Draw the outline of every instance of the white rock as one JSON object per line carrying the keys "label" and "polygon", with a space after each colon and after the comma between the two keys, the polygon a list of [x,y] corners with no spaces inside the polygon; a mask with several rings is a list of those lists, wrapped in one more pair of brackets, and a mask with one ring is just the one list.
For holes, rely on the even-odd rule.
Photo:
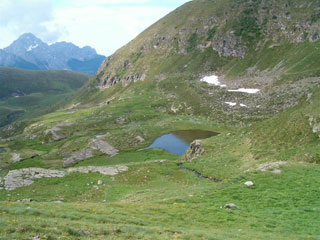
{"label": "white rock", "polygon": [[254,184],[252,181],[248,181],[244,183],[247,187],[251,187],[255,185]]}
{"label": "white rock", "polygon": [[140,136],[136,136],[136,138],[135,139],[140,143],[144,142],[146,140]]}
{"label": "white rock", "polygon": [[10,158],[11,162],[15,163],[20,161],[21,159],[20,154],[12,153],[11,156],[11,160]]}
{"label": "white rock", "polygon": [[98,185],[102,185],[103,183],[103,181],[102,180],[98,180]]}
{"label": "white rock", "polygon": [[238,209],[240,208],[233,203],[229,203],[225,205],[220,207],[220,208],[229,209],[229,210],[232,209]]}

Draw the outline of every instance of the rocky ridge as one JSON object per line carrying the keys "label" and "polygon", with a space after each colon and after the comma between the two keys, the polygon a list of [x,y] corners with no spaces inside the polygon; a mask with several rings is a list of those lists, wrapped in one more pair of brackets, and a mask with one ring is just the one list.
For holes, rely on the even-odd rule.
{"label": "rocky ridge", "polygon": [[114,176],[122,172],[129,171],[127,166],[103,167],[99,167],[89,166],[90,167],[85,167],[71,168],[66,171],[58,170],[53,170],[38,168],[28,168],[17,170],[11,170],[2,180],[0,177],[0,190],[3,189],[10,191],[21,187],[28,186],[34,183],[34,179],[49,178],[62,178],[69,174],[77,172],[82,173],[98,173],[109,176]]}
{"label": "rocky ridge", "polygon": [[[172,55],[189,55],[194,49],[203,52],[210,48],[218,54],[222,59],[227,58],[244,58],[253,45],[258,49],[263,48],[268,42],[272,42],[270,48],[289,42],[293,43],[310,42],[315,42],[320,39],[319,8],[316,1],[312,1],[303,3],[298,1],[290,3],[286,1],[229,1],[220,1],[214,2],[206,0],[195,0],[182,6],[152,26],[127,45],[105,60],[96,74],[96,83],[98,88],[102,90],[110,87],[120,82],[125,86],[131,83],[154,76],[154,70],[149,77],[148,71],[154,68],[150,57],[155,54],[161,58],[165,58]],[[180,17],[181,12],[187,14],[192,11],[189,17]],[[197,11],[208,7],[211,11]],[[175,25],[169,25],[168,22],[175,20]],[[307,11],[300,12],[301,8]]]}

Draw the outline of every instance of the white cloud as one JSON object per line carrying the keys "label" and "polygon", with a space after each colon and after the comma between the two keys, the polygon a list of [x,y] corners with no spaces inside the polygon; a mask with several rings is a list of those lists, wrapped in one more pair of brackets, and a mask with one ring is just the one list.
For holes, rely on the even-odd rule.
{"label": "white cloud", "polygon": [[66,29],[65,34],[60,38],[69,41],[70,41],[81,46],[89,45],[94,46],[99,53],[109,55],[138,35],[143,30],[166,14],[170,12],[171,9],[167,8],[140,6],[124,7],[111,7],[107,8],[92,5],[94,6],[90,6],[68,9],[62,9],[55,12],[54,20],[47,24],[48,29],[54,29],[54,26],[59,26],[63,25]]}
{"label": "white cloud", "polygon": [[51,0],[26,0],[22,1],[16,0],[1,0],[0,5],[0,31],[2,36],[0,42],[0,46],[4,47],[8,45],[20,35],[27,32],[31,32],[46,41],[55,41],[59,38],[60,34],[60,29],[56,28],[53,32],[46,28],[45,23],[53,20],[53,6]]}
{"label": "white cloud", "polygon": [[[109,55],[135,37],[146,28],[173,10],[173,0],[160,2],[153,0],[77,0],[61,1],[58,5],[59,0],[0,0],[0,31],[2,36],[0,39],[0,48],[5,47],[22,34],[30,31],[44,41],[51,43],[57,41],[68,41],[80,46],[84,46],[88,45],[96,48],[97,52],[105,55]],[[175,0],[176,4],[186,2],[186,0]],[[164,3],[169,2],[169,4]]]}

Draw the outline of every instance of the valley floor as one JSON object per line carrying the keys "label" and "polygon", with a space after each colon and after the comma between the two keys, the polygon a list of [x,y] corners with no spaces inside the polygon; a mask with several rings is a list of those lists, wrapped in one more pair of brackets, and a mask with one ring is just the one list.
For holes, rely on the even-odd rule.
{"label": "valley floor", "polygon": [[[159,102],[156,95],[149,92],[143,96],[132,92],[131,101],[118,99],[114,105],[64,110],[40,117],[37,123],[28,127],[18,139],[1,143],[1,147],[7,152],[2,154],[0,178],[6,176],[9,171],[30,168],[56,169],[62,171],[68,171],[63,166],[63,157],[82,148],[98,134],[103,134],[111,144],[119,149],[120,153],[113,157],[99,154],[74,164],[73,167],[104,166],[112,167],[120,165],[128,167],[128,170],[112,176],[103,175],[98,173],[85,173],[73,172],[61,178],[49,178],[35,179],[33,184],[10,191],[0,190],[0,239],[208,239],[320,239],[320,179],[319,136],[312,130],[320,110],[319,99],[320,93],[318,89],[314,89],[311,99],[301,99],[300,104],[251,124],[233,125],[232,118],[222,124],[210,117],[183,113],[169,114],[161,110],[170,108],[166,101]],[[164,133],[183,129],[201,129],[219,132],[220,134],[202,141],[202,145],[205,150],[204,154],[191,161],[184,160],[177,156],[161,150],[153,149],[137,151],[151,143],[154,138]],[[58,141],[50,141],[42,132],[60,122],[73,122],[77,124],[65,124],[63,133],[68,136]],[[221,180],[221,182],[212,182],[177,166],[182,163],[187,169],[192,169],[207,177]],[[10,153],[19,153],[27,160],[9,164]],[[137,135],[143,136],[147,141],[133,145]],[[251,180],[255,186],[249,187],[244,184]],[[234,208],[223,207],[231,203],[235,204]]]}

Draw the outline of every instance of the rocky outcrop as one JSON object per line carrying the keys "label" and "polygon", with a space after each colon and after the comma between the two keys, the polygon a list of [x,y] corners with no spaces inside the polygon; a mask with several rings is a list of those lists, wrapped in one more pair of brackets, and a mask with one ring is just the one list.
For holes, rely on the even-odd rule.
{"label": "rocky outcrop", "polygon": [[73,153],[72,155],[63,162],[63,166],[66,167],[67,167],[73,164],[81,161],[85,159],[90,158],[94,156],[92,152],[92,149],[85,148]]}
{"label": "rocky outcrop", "polygon": [[145,142],[145,139],[140,136],[136,136],[135,139],[137,141],[137,145],[138,144]]}
{"label": "rocky outcrop", "polygon": [[39,168],[27,168],[25,169],[15,170],[9,171],[9,173],[4,177],[3,184],[5,190],[13,190],[20,187],[27,186],[28,186],[34,183],[33,179],[48,178],[54,178],[56,177],[61,178],[65,176],[66,174],[64,171],[52,170],[43,169]]}
{"label": "rocky outcrop", "polygon": [[199,140],[195,140],[190,144],[189,148],[186,153],[184,157],[184,160],[190,161],[198,157],[204,153],[205,151],[201,143],[203,141]]}
{"label": "rocky outcrop", "polygon": [[117,124],[121,124],[120,125],[124,124],[127,120],[127,118],[122,116],[118,118],[115,120],[116,125]]}
{"label": "rocky outcrop", "polygon": [[97,150],[107,155],[112,156],[113,156],[119,153],[120,152],[107,142],[102,140],[97,139],[93,139],[90,145],[91,148],[95,150]]}
{"label": "rocky outcrop", "polygon": [[104,175],[113,176],[117,175],[119,173],[123,172],[128,171],[128,167],[126,166],[105,167],[98,167],[90,166],[88,167],[84,167],[72,168],[68,169],[68,173],[73,173],[77,172],[82,173],[99,173]]}
{"label": "rocky outcrop", "polygon": [[100,139],[92,139],[85,148],[75,152],[69,157],[64,161],[63,166],[66,167],[86,159],[90,158],[94,156],[93,151],[94,150],[98,151],[111,157],[119,153],[119,151],[107,142]]}
{"label": "rocky outcrop", "polygon": [[312,131],[313,133],[318,135],[319,139],[320,137],[320,124],[317,120],[316,118],[312,117],[310,117],[309,120],[309,124],[312,129]]}
{"label": "rocky outcrop", "polygon": [[128,171],[128,166],[102,167],[89,166],[85,167],[71,168],[67,171],[51,170],[39,168],[28,168],[17,170],[12,170],[5,176],[3,180],[0,177],[0,190],[4,189],[9,191],[21,187],[28,186],[34,183],[33,179],[50,178],[62,178],[68,174],[77,172],[82,173],[98,173],[109,176],[114,176],[122,172]]}
{"label": "rocky outcrop", "polygon": [[59,141],[66,138],[67,137],[60,134],[57,133],[62,130],[63,127],[68,127],[73,125],[73,123],[66,122],[68,123],[61,123],[44,131],[44,135],[52,138],[52,140],[57,141]]}
{"label": "rocky outcrop", "polygon": [[272,162],[268,163],[260,164],[255,170],[264,172],[269,171],[273,173],[279,174],[281,173],[280,166],[285,165],[288,163],[283,161],[279,161],[277,162]]}
{"label": "rocky outcrop", "polygon": [[12,152],[10,161],[13,163],[15,163],[21,161],[21,157],[20,154],[14,153],[13,154]]}
{"label": "rocky outcrop", "polygon": [[[146,73],[147,71],[146,69],[137,71],[138,70],[132,70],[133,63],[140,57],[140,54],[137,54],[137,55],[133,61],[133,62],[128,59],[122,60],[124,61],[116,62],[112,62],[117,60],[112,57],[107,58],[105,62],[101,65],[103,66],[103,65],[108,68],[108,70],[104,72],[100,66],[100,68],[97,73],[98,88],[102,90],[103,89],[109,88],[118,83],[121,82],[123,86],[127,86],[130,82],[144,81],[146,77]],[[114,64],[112,69],[111,67],[110,69],[110,64]]]}
{"label": "rocky outcrop", "polygon": [[245,55],[247,51],[247,47],[240,41],[239,37],[235,36],[233,31],[232,31],[225,33],[221,33],[221,35],[217,34],[214,39],[212,45],[213,50],[217,51],[219,55],[220,56],[233,57],[237,57],[244,58]]}

